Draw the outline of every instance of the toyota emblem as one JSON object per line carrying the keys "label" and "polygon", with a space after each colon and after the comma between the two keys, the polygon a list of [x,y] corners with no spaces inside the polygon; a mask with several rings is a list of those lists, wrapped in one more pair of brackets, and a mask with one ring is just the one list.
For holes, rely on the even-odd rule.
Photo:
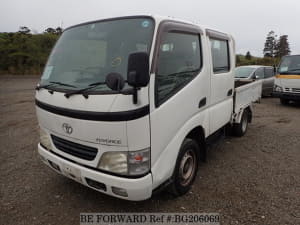
{"label": "toyota emblem", "polygon": [[65,132],[65,133],[70,134],[73,132],[73,128],[68,124],[67,123],[63,123],[62,127]]}

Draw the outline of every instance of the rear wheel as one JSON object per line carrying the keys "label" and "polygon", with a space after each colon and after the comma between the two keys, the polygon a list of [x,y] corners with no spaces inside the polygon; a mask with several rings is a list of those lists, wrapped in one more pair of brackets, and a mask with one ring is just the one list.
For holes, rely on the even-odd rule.
{"label": "rear wheel", "polygon": [[289,100],[287,99],[280,98],[280,101],[282,105],[287,105],[289,102]]}
{"label": "rear wheel", "polygon": [[245,109],[242,115],[242,117],[240,123],[234,124],[233,127],[233,133],[234,135],[239,137],[244,136],[247,131],[249,120],[249,113],[247,109]]}
{"label": "rear wheel", "polygon": [[173,175],[173,181],[170,186],[170,190],[174,195],[179,196],[184,194],[188,192],[190,189],[195,179],[197,172],[198,168],[199,156],[199,147],[196,141],[192,139],[185,139],[181,147],[176,163],[175,169]]}

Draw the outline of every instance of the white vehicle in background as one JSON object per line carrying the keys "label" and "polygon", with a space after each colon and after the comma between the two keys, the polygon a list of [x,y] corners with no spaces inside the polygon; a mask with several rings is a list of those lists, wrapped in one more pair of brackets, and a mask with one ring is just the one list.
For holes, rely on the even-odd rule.
{"label": "white vehicle in background", "polygon": [[261,81],[234,82],[235,56],[234,40],[231,35],[203,27],[197,24],[165,17],[151,16],[132,16],[90,22],[74,26],[65,30],[51,53],[36,93],[36,107],[40,130],[40,141],[38,151],[44,163],[59,173],[103,193],[128,200],[142,200],[150,198],[155,191],[168,187],[178,196],[187,192],[193,183],[197,172],[199,159],[205,160],[206,142],[218,132],[224,130],[225,125],[232,125],[236,136],[243,136],[252,117],[252,103],[261,97]]}
{"label": "white vehicle in background", "polygon": [[257,79],[262,81],[262,96],[268,96],[272,95],[274,83],[275,75],[274,71],[274,67],[270,66],[254,65],[250,65],[246,66],[242,66],[236,67],[235,72],[235,79],[238,80],[255,80]]}
{"label": "white vehicle in background", "polygon": [[276,76],[273,95],[280,98],[281,103],[285,105],[289,103],[289,101],[296,101],[300,102],[300,55],[292,55],[290,56],[285,56],[282,58],[278,68],[278,72]]}

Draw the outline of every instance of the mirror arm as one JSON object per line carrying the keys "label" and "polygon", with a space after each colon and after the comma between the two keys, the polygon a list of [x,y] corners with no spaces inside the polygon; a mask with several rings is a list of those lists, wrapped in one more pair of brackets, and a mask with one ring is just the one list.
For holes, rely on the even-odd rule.
{"label": "mirror arm", "polygon": [[138,98],[138,88],[137,87],[133,87],[133,104],[137,104]]}
{"label": "mirror arm", "polygon": [[123,91],[123,90],[118,91],[118,93],[125,95],[129,95],[129,94],[133,96],[132,101],[133,99],[133,104],[137,104],[138,100],[138,90],[140,90],[140,88],[138,87],[132,87],[131,89]]}

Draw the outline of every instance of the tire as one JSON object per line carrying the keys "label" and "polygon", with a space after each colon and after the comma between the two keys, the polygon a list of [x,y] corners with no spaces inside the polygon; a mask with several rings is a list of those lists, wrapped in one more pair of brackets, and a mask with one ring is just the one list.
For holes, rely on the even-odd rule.
{"label": "tire", "polygon": [[283,105],[288,105],[289,101],[290,100],[286,99],[280,98],[280,103]]}
{"label": "tire", "polygon": [[200,151],[198,143],[194,140],[192,139],[186,138],[183,142],[180,149],[173,174],[173,180],[169,187],[169,190],[176,196],[180,196],[188,192],[194,182],[197,173],[199,161],[199,153]]}
{"label": "tire", "polygon": [[240,137],[244,136],[247,131],[248,126],[249,122],[249,113],[247,109],[245,109],[242,115],[242,117],[240,123],[234,124],[233,127],[233,133],[235,136]]}

